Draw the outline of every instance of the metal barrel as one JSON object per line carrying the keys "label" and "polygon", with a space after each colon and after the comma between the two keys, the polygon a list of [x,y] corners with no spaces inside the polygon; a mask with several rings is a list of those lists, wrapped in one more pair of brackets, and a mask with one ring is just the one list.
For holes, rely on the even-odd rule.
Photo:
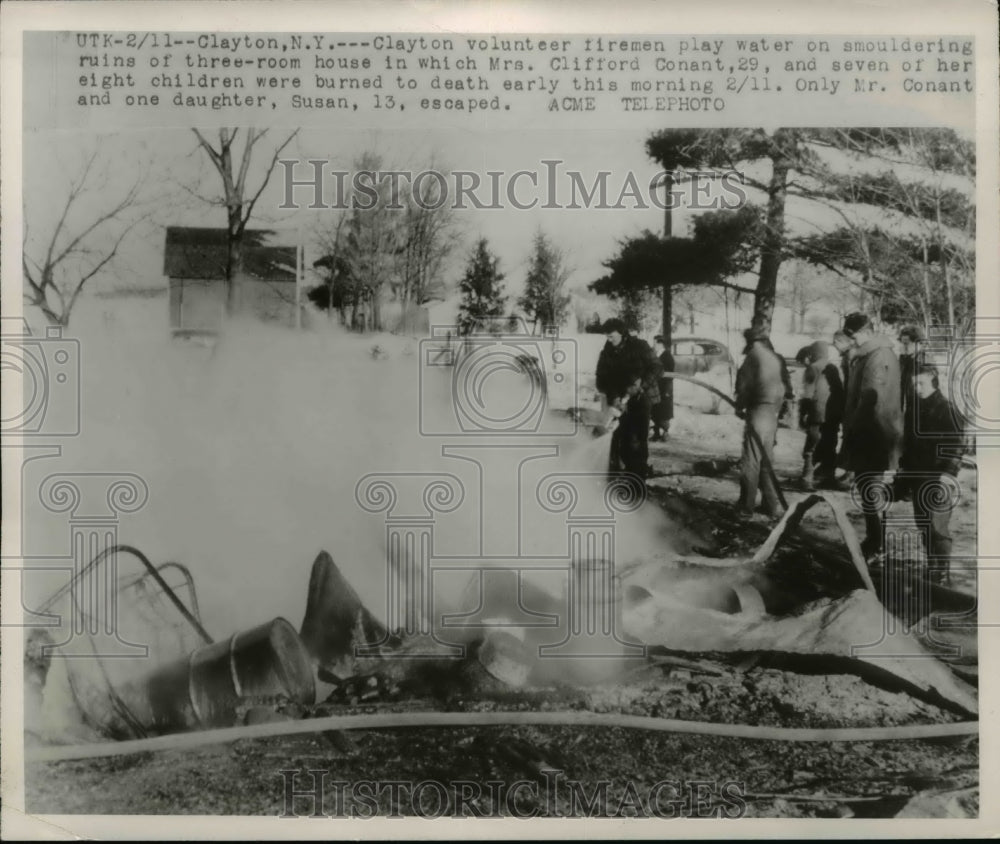
{"label": "metal barrel", "polygon": [[315,683],[311,658],[298,634],[289,622],[282,617],[193,651],[186,659],[172,663],[154,673],[148,683],[148,692],[154,715],[154,728],[160,732],[234,725],[237,720],[237,706],[246,699],[268,699],[283,697],[301,704],[312,704],[315,699]]}

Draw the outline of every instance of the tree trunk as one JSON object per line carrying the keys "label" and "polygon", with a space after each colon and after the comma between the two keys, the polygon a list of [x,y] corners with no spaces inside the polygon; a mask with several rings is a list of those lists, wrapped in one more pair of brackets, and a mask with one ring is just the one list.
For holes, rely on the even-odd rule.
{"label": "tree trunk", "polygon": [[933,305],[931,296],[928,245],[926,239],[922,237],[922,277],[925,301],[927,302],[926,310],[929,314],[933,313]]}
{"label": "tree trunk", "polygon": [[664,210],[664,238],[670,238],[672,234],[672,189],[674,181],[672,172],[668,171],[665,175],[664,180],[665,193]]}
{"label": "tree trunk", "polygon": [[374,289],[371,295],[371,313],[372,317],[371,321],[372,331],[382,331],[381,309],[380,294],[379,289]]}
{"label": "tree trunk", "polygon": [[942,266],[945,286],[948,315],[948,325],[956,326],[952,279],[950,271],[950,261],[947,255],[945,240],[942,232],[941,205],[940,195],[936,195],[936,237],[939,250],[939,260]]}
{"label": "tree trunk", "polygon": [[[665,349],[672,354],[672,285],[668,282],[664,282],[662,288],[662,325],[661,330]],[[673,228],[672,223],[672,189],[674,185],[673,173],[669,171],[665,174],[664,185],[665,190],[664,213],[664,239],[672,237]],[[672,396],[661,396],[661,400],[665,403],[665,412],[670,419],[673,415],[673,401]]]}
{"label": "tree trunk", "polygon": [[225,285],[226,313],[230,316],[237,312],[239,306],[238,285],[243,263],[243,251],[242,247],[243,227],[239,206],[231,205],[228,212],[227,247],[227,261],[225,271]]}
{"label": "tree trunk", "polygon": [[755,328],[760,328],[770,332],[775,303],[778,271],[781,265],[784,240],[784,224],[788,174],[790,169],[790,160],[780,151],[774,153],[772,176],[769,184],[766,223],[761,250],[759,278],[755,293],[754,311],[751,325]]}

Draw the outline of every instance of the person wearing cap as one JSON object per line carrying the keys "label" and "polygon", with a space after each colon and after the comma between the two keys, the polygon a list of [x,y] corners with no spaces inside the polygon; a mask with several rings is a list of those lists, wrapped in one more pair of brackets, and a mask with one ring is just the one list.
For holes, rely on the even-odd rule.
{"label": "person wearing cap", "polygon": [[673,372],[675,365],[674,359],[662,335],[657,335],[654,339],[656,346],[656,353],[660,368],[658,382],[660,400],[653,408],[653,441],[660,441],[666,438],[669,428],[669,423],[673,416],[673,379],[662,376],[662,372]]}
{"label": "person wearing cap", "polygon": [[862,548],[868,558],[882,559],[884,539],[884,498],[880,489],[887,481],[886,475],[893,475],[899,468],[903,432],[899,365],[890,339],[875,333],[868,317],[860,312],[846,316],[843,331],[854,343],[855,349],[847,389],[844,418],[844,449],[847,468],[854,472],[856,489],[865,521],[866,535]]}
{"label": "person wearing cap", "polygon": [[802,485],[806,491],[815,490],[817,480],[824,485],[832,485],[836,467],[838,436],[844,405],[844,390],[838,368],[830,362],[828,345],[823,341],[816,341],[800,353],[807,367],[803,376],[803,393],[800,399],[800,422],[807,435],[803,451]]}
{"label": "person wearing cap", "polygon": [[608,320],[602,328],[608,339],[599,356],[596,369],[596,385],[609,407],[622,411],[612,437],[609,468],[612,473],[623,471],[644,479],[649,475],[648,458],[648,447],[651,407],[660,401],[657,383],[657,364],[652,351],[646,342],[630,333],[622,320],[615,318]]}
{"label": "person wearing cap", "polygon": [[772,519],[781,515],[782,509],[772,472],[764,468],[765,462],[773,467],[773,451],[776,440],[778,418],[787,395],[787,369],[782,358],[771,347],[767,332],[760,328],[750,328],[743,333],[746,341],[745,357],[738,371],[736,381],[736,412],[746,419],[740,468],[741,472],[739,511],[746,517],[755,511],[758,488],[761,492],[763,512]]}

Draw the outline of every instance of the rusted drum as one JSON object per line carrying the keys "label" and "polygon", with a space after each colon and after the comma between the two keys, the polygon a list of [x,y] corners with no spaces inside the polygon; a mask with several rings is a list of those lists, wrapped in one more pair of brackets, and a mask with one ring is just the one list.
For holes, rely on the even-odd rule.
{"label": "rusted drum", "polygon": [[287,619],[278,619],[198,649],[185,659],[164,667],[149,680],[149,692],[158,731],[229,726],[236,723],[238,705],[247,699],[270,699],[282,697],[301,704],[312,704],[315,699],[315,683],[311,659],[301,639]]}

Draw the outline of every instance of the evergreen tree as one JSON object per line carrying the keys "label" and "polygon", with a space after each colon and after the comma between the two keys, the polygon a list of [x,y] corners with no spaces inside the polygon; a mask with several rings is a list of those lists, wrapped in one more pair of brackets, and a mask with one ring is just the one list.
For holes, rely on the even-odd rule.
{"label": "evergreen tree", "polygon": [[[663,130],[651,136],[646,143],[647,153],[667,171],[710,168],[742,171],[744,183],[764,192],[767,197],[763,226],[759,235],[759,276],[756,288],[752,326],[770,330],[776,295],[778,272],[786,249],[785,209],[790,183],[790,172],[803,170],[815,157],[807,144],[819,131],[781,128],[771,132],[760,129],[748,129]],[[766,162],[770,164],[770,176],[764,180],[751,177],[744,165],[751,162]]]}
{"label": "evergreen tree", "polygon": [[504,275],[498,269],[499,259],[490,252],[486,239],[481,237],[469,258],[464,276],[460,282],[459,289],[462,297],[459,308],[459,331],[464,336],[474,329],[479,331],[484,324],[495,326],[497,331],[503,328],[504,309],[507,297],[504,293],[503,281]]}
{"label": "evergreen tree", "polygon": [[[764,196],[760,228],[749,242],[759,260],[752,325],[770,330],[780,265],[788,256],[796,256],[858,279],[858,287],[870,295],[877,309],[880,303],[910,307],[913,284],[897,298],[894,281],[901,264],[910,263],[907,274],[915,277],[920,310],[927,320],[937,320],[939,311],[949,323],[957,322],[971,303],[974,286],[974,145],[949,129],[852,128],[848,129],[667,129],[654,134],[646,142],[646,152],[668,172],[707,169],[741,171],[743,184]],[[807,237],[796,237],[786,230],[786,205],[789,200],[826,205],[843,223],[835,230]],[[944,288],[943,302],[937,302],[936,283]],[[764,175],[754,175],[762,164]],[[670,306],[665,298],[665,318]]]}
{"label": "evergreen tree", "polygon": [[559,328],[566,322],[570,296],[563,291],[569,274],[562,251],[555,247],[544,233],[540,231],[534,236],[533,253],[525,287],[525,293],[518,299],[518,305],[533,322],[534,326],[553,327]]}

